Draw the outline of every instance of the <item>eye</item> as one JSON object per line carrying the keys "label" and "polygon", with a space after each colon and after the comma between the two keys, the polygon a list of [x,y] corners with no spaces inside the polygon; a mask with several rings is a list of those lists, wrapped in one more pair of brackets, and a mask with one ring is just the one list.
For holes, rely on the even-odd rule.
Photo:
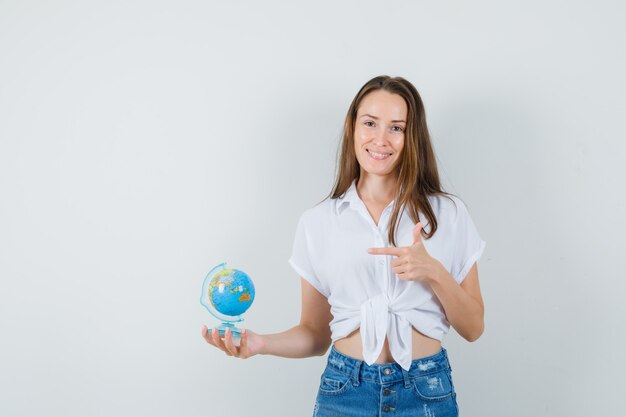
{"label": "eye", "polygon": [[394,131],[398,132],[403,132],[403,128],[401,126],[395,125],[397,126],[393,126],[393,128],[397,128],[399,129]]}
{"label": "eye", "polygon": [[369,127],[372,126],[367,123],[372,123],[373,125],[373,122],[371,121],[368,121],[364,122],[365,125]]}

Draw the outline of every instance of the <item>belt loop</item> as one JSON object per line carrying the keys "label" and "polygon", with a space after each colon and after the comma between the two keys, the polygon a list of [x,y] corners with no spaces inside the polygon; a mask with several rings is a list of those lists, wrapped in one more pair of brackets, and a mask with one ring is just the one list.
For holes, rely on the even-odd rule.
{"label": "belt loop", "polygon": [[404,387],[409,389],[410,385],[409,373],[403,368],[402,367],[402,372],[404,381]]}
{"label": "belt loop", "polygon": [[445,362],[447,366],[450,371],[452,370],[449,360],[448,355],[446,349],[442,347],[441,350],[442,354],[443,352],[443,357]]}
{"label": "belt loop", "polygon": [[360,369],[363,362],[364,361],[358,360],[357,360],[355,364],[354,369],[352,375],[352,380],[353,386],[359,386],[360,382]]}

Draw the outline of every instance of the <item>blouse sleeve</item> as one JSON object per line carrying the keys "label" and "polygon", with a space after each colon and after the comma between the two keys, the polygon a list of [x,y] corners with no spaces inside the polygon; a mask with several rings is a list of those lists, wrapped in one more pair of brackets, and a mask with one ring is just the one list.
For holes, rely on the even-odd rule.
{"label": "blouse sleeve", "polygon": [[304,213],[299,219],[295,234],[291,256],[288,261],[297,274],[298,274],[307,281],[322,294],[328,298],[329,292],[315,273],[311,253],[311,240],[306,224]]}
{"label": "blouse sleeve", "polygon": [[475,225],[470,216],[466,206],[460,199],[455,199],[456,205],[456,217],[453,223],[454,230],[453,234],[455,237],[453,246],[454,250],[451,273],[455,280],[460,284],[465,278],[471,268],[480,258],[485,248],[486,243],[481,237]]}

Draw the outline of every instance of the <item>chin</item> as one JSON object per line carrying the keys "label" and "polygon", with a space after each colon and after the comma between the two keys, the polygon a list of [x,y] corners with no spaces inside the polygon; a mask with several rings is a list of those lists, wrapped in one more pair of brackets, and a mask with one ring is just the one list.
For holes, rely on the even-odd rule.
{"label": "chin", "polygon": [[368,175],[385,176],[389,176],[393,174],[394,172],[393,170],[391,171],[372,170],[365,168],[363,168],[363,172],[364,170]]}

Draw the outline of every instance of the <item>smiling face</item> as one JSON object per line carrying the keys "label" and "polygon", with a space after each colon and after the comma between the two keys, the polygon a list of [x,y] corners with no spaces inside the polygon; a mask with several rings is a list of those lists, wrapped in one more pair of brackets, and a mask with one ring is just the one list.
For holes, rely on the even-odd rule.
{"label": "smiling face", "polygon": [[363,98],[358,109],[354,130],[354,143],[356,157],[359,163],[362,176],[365,170],[368,174],[383,176],[393,174],[400,160],[401,152],[404,146],[407,115],[407,106],[404,100],[400,95],[390,93],[384,90],[375,90]]}

